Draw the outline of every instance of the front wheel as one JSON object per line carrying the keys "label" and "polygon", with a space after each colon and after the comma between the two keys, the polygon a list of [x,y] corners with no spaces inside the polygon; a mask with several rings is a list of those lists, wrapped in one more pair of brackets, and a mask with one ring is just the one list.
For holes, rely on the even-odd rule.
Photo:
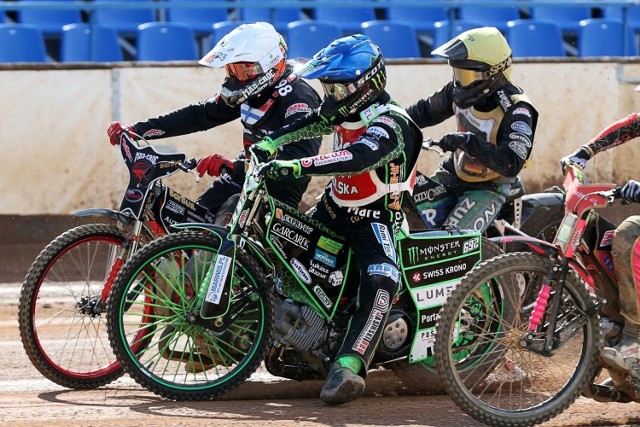
{"label": "front wheel", "polygon": [[23,346],[31,362],[43,376],[62,386],[75,389],[87,389],[96,388],[117,379],[123,374],[123,370],[109,346],[104,313],[105,298],[112,279],[117,271],[116,257],[127,242],[127,234],[118,227],[104,224],[87,224],[73,228],[54,239],[34,260],[24,280],[19,298],[18,323]]}
{"label": "front wheel", "polygon": [[[561,413],[579,396],[584,385],[592,378],[599,343],[599,324],[597,316],[588,315],[593,309],[593,303],[584,285],[572,271],[568,274],[555,316],[557,323],[554,331],[547,330],[553,300],[559,296],[552,292],[541,322],[535,332],[525,342],[524,337],[528,334],[529,321],[538,293],[546,276],[557,265],[552,259],[529,253],[509,253],[484,262],[466,275],[444,305],[436,330],[436,367],[443,380],[449,394],[458,406],[474,418],[486,424],[497,426],[528,426],[541,423]],[[498,350],[510,363],[491,366],[481,362]],[[488,300],[496,305],[486,305],[483,297],[488,291],[501,297]],[[503,315],[510,308],[517,314],[509,320]],[[545,344],[544,337],[552,336],[550,349]],[[490,330],[485,327],[489,318],[495,326]],[[464,350],[467,340],[473,344],[465,354]],[[475,351],[478,345],[490,351]]]}
{"label": "front wheel", "polygon": [[161,238],[141,249],[124,267],[114,284],[107,309],[109,337],[114,352],[132,378],[144,388],[166,398],[174,400],[207,400],[235,388],[256,371],[266,354],[274,329],[274,299],[273,288],[255,259],[241,249],[237,250],[232,272],[229,310],[220,317],[205,321],[199,317],[200,307],[197,301],[201,286],[210,286],[205,277],[217,255],[219,237],[195,232],[180,232]]}

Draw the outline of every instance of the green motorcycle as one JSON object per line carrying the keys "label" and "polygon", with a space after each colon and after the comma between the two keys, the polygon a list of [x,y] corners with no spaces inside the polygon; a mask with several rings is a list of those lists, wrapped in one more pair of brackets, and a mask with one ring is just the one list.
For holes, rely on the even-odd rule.
{"label": "green motorcycle", "polygon": [[[107,309],[109,339],[117,358],[134,380],[150,391],[171,400],[207,400],[232,390],[254,373],[262,363],[272,375],[301,381],[324,379],[343,340],[349,320],[355,308],[358,272],[344,238],[303,213],[281,203],[269,196],[260,173],[261,165],[252,159],[240,197],[226,202],[235,205],[233,217],[226,227],[207,224],[183,224],[185,230],[159,239],[142,248],[121,270],[112,288]],[[410,231],[405,226],[396,240],[402,277],[402,288],[395,298],[370,369],[384,366],[412,384],[441,388],[435,369],[433,345],[439,310],[462,276],[482,260],[501,254],[500,248],[478,233],[452,229]],[[502,359],[495,345],[483,341],[476,346],[465,340],[464,353],[487,354],[486,358],[474,358],[475,363],[497,364]],[[479,297],[487,299],[484,306],[500,305],[500,293],[488,292]],[[487,316],[485,328],[500,327]]]}

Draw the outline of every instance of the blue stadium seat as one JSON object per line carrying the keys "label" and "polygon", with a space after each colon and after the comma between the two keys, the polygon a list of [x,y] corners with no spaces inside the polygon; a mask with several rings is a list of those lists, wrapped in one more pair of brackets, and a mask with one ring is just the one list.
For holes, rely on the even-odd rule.
{"label": "blue stadium seat", "polygon": [[[228,13],[227,8],[187,8],[177,7],[167,9],[167,21],[186,24],[198,35],[209,35],[212,31],[212,24],[228,20]],[[227,4],[227,0],[167,0],[167,6],[179,5],[179,3],[186,1],[200,1],[210,3]]]}
{"label": "blue stadium seat", "polygon": [[223,21],[221,22],[217,22],[212,25],[213,30],[212,33],[212,40],[211,49],[223,37],[237,27],[245,23],[241,21]]}
{"label": "blue stadium seat", "polygon": [[419,58],[420,56],[417,34],[414,28],[409,23],[398,21],[382,20],[366,21],[361,24],[361,33],[369,38],[380,47],[382,53],[385,58]]}
{"label": "blue stadium seat", "polygon": [[334,40],[342,36],[342,32],[339,26],[335,25],[333,22],[313,20],[299,20],[288,24],[287,32],[288,58],[310,58],[321,49],[327,46]]}
{"label": "blue stadium seat", "polygon": [[458,8],[459,19],[464,20],[482,22],[484,26],[492,26],[497,28],[502,32],[506,31],[508,27],[507,23],[513,20],[520,19],[519,6],[514,3],[510,6],[498,7],[462,6]]}
{"label": "blue stadium seat", "polygon": [[575,32],[579,30],[580,26],[580,21],[582,20],[591,18],[592,14],[590,7],[578,6],[560,6],[556,7],[544,6],[531,6],[531,18],[539,20],[550,21],[556,23],[563,32]]}
{"label": "blue stadium seat", "polygon": [[[277,7],[252,8],[246,7],[241,10],[240,19],[245,22],[252,22],[263,21],[271,23],[276,29],[279,32],[284,36],[287,29],[287,25],[291,22],[300,20],[311,19],[303,11],[301,7],[292,7],[281,6]],[[300,4],[299,0],[289,0],[290,3],[295,4]]]}
{"label": "blue stadium seat", "polygon": [[136,59],[139,61],[167,61],[194,60],[198,59],[197,46],[194,33],[189,26],[185,24],[161,22],[142,23],[138,28],[136,51]]}
{"label": "blue stadium seat", "polygon": [[[139,24],[156,21],[156,14],[155,10],[150,8],[146,9],[133,9],[125,8],[121,9],[115,8],[100,8],[95,10],[93,20],[94,23],[113,26],[119,34],[123,35],[132,36],[137,33]],[[146,3],[153,4],[153,2],[144,0],[95,0],[95,5],[104,4],[114,1],[128,1],[140,4]]]}
{"label": "blue stadium seat", "polygon": [[403,21],[411,24],[417,32],[421,33],[425,32],[432,33],[434,29],[435,22],[442,21],[448,19],[447,10],[442,7],[429,7],[421,8],[399,7],[388,7],[386,11],[386,16],[388,20],[395,21]]}
{"label": "blue stadium seat", "polygon": [[92,27],[88,24],[70,24],[64,26],[61,38],[60,53],[60,62],[114,62],[123,61],[123,54],[118,41],[118,36],[116,31],[113,27],[97,24],[94,26],[95,30],[95,39],[92,38],[91,29]]}
{"label": "blue stadium seat", "polygon": [[609,6],[602,8],[603,17],[609,19],[622,21],[624,19],[626,23],[633,31],[638,32],[640,31],[640,6],[636,6],[630,5],[626,10],[626,15],[623,14],[623,8],[620,6]]}
{"label": "blue stadium seat", "polygon": [[[17,10],[17,23],[30,24],[36,26],[42,31],[45,36],[54,35],[60,35],[62,32],[62,27],[67,24],[76,23],[82,23],[82,17],[80,9],[44,9],[40,10],[36,9]],[[43,2],[47,0],[35,0],[33,1]],[[73,0],[61,0],[64,1],[75,1]]]}
{"label": "blue stadium seat", "polygon": [[434,34],[432,48],[435,49],[444,44],[461,33],[471,29],[486,26],[481,22],[462,20],[455,20],[451,21],[440,21],[435,23]]}
{"label": "blue stadium seat", "polygon": [[513,57],[562,57],[566,55],[562,33],[560,29],[555,23],[546,21],[539,21],[531,19],[521,19],[508,22],[508,28],[507,39],[512,49]]}
{"label": "blue stadium seat", "polygon": [[47,62],[46,51],[43,32],[37,27],[27,24],[18,24],[6,23],[0,25],[0,63],[23,62]]}
{"label": "blue stadium seat", "polygon": [[371,7],[357,7],[353,8],[325,7],[318,6],[314,8],[314,18],[318,20],[329,21],[333,22],[340,26],[344,35],[358,33],[362,22],[371,21],[376,19],[375,10],[375,4],[373,0],[351,0],[351,3],[358,2],[368,2]]}
{"label": "blue stadium seat", "polygon": [[638,49],[632,31],[621,22],[604,18],[588,19],[580,22],[580,30],[578,36],[578,53],[580,57],[624,56],[638,56]]}

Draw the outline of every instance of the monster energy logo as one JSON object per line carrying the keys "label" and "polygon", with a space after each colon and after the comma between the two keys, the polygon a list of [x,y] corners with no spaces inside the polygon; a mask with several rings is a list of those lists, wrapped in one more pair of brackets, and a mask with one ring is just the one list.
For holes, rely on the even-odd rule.
{"label": "monster energy logo", "polygon": [[348,108],[346,107],[348,106],[341,106],[338,111],[340,115],[344,116],[348,116],[350,113]]}
{"label": "monster energy logo", "polygon": [[384,73],[379,72],[374,75],[371,80],[372,82],[375,86],[377,90],[382,90],[384,87],[386,81]]}
{"label": "monster energy logo", "polygon": [[419,248],[416,246],[409,248],[407,252],[409,257],[409,263],[412,264],[417,264],[417,263],[419,259]]}

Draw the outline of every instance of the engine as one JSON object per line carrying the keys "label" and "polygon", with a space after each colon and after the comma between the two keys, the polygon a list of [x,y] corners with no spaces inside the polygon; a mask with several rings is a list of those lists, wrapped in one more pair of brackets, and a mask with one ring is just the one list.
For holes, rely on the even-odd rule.
{"label": "engine", "polygon": [[301,351],[307,351],[314,348],[324,334],[326,330],[323,319],[311,309],[305,305],[301,305],[290,299],[286,299],[277,306],[275,320],[276,339],[286,346]]}

